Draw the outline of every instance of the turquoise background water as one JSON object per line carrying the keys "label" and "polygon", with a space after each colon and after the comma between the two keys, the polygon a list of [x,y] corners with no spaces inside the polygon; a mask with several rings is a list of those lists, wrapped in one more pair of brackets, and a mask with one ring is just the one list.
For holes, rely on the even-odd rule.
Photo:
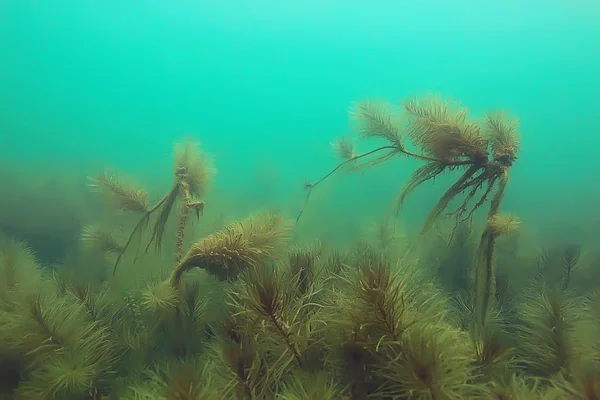
{"label": "turquoise background water", "polygon": [[[56,182],[64,177],[92,175],[106,166],[129,173],[147,187],[159,190],[170,185],[172,142],[189,134],[200,139],[205,150],[214,156],[218,172],[211,200],[230,215],[239,216],[262,207],[276,207],[294,216],[304,199],[303,181],[317,179],[337,163],[329,145],[335,137],[351,132],[347,112],[353,101],[371,97],[399,101],[410,96],[436,92],[465,102],[478,117],[489,108],[508,108],[522,120],[522,151],[513,171],[504,209],[519,214],[527,228],[540,234],[586,241],[600,239],[599,185],[600,157],[600,3],[596,1],[439,1],[264,1],[254,0],[210,1],[64,0],[49,1],[3,0],[0,4],[0,150],[3,166],[24,188],[35,174],[53,176]],[[322,236],[352,237],[368,221],[381,216],[418,162],[398,160],[363,174],[339,178],[318,189],[302,223],[309,233]],[[420,223],[444,186],[443,180],[434,187],[422,188],[408,203],[403,215],[405,226]]]}

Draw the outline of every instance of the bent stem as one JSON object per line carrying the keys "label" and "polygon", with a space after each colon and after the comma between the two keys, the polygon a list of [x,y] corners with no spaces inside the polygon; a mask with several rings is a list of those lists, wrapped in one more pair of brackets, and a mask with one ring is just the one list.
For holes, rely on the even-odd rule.
{"label": "bent stem", "polygon": [[188,271],[196,267],[202,268],[202,266],[194,263],[186,262],[186,259],[180,260],[183,258],[179,256],[179,259],[176,264],[174,268],[172,269],[171,274],[169,278],[169,283],[171,287],[175,290],[181,290],[181,283],[183,275]]}
{"label": "bent stem", "polygon": [[175,267],[177,267],[183,255],[183,249],[185,234],[185,228],[189,219],[189,215],[190,209],[194,209],[198,218],[203,211],[204,205],[204,201],[194,201],[190,192],[190,187],[185,175],[182,172],[181,178],[173,186],[169,193],[165,196],[140,219],[134,228],[125,245],[120,252],[113,268],[113,276],[115,275],[117,267],[123,255],[132,242],[134,236],[149,220],[153,213],[162,208],[157,224],[153,231],[152,236],[146,247],[145,251],[148,252],[149,247],[155,242],[159,248],[164,231],[164,227],[170,214],[170,210],[178,199],[182,201],[177,232],[175,256]]}
{"label": "bent stem", "polygon": [[304,186],[308,188],[308,192],[303,205],[296,219],[296,224],[298,223],[306,207],[313,189],[322,182],[331,176],[344,166],[353,162],[360,159],[379,152],[385,150],[396,150],[399,148],[396,146],[391,146],[389,145],[380,147],[359,155],[349,158],[340,163],[328,173],[317,181],[313,183],[306,183]]}
{"label": "bent stem", "polygon": [[304,212],[314,188],[334,174],[340,169],[346,165],[363,158],[380,152],[385,150],[389,150],[406,155],[410,157],[425,161],[441,163],[447,166],[457,166],[474,164],[473,160],[448,161],[442,160],[438,158],[416,153],[407,150],[397,145],[385,145],[387,146],[382,146],[359,155],[349,158],[340,163],[323,177],[313,183],[306,183],[305,186],[309,189],[303,205],[296,219],[296,223],[297,225]]}
{"label": "bent stem", "polygon": [[142,227],[144,223],[147,223],[151,215],[159,209],[170,197],[171,192],[164,197],[154,206],[144,214],[144,215],[138,222],[134,228],[127,241],[125,245],[121,250],[118,255],[113,268],[113,277],[116,273],[117,268],[122,257],[130,245],[135,235]]}
{"label": "bent stem", "polygon": [[498,215],[500,205],[504,195],[509,176],[507,167],[503,167],[501,172],[502,176],[500,180],[498,190],[491,203],[488,215],[488,222],[484,231],[477,249],[476,256],[474,280],[474,290],[475,294],[474,303],[475,317],[478,325],[483,329],[486,319],[486,315],[489,305],[490,300],[494,294],[495,282],[495,267],[493,259],[496,240],[499,233],[490,226],[489,221],[493,218]]}

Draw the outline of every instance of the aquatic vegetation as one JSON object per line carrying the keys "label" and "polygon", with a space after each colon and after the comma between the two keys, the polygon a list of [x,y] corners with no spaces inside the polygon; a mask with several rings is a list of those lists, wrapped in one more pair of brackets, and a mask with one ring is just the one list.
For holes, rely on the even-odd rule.
{"label": "aquatic vegetation", "polygon": [[[13,380],[2,388],[16,399],[88,398],[95,399],[110,396],[127,399],[274,399],[338,398],[357,399],[566,398],[584,398],[595,390],[600,354],[592,339],[600,327],[595,296],[583,301],[566,291],[561,294],[538,288],[518,300],[518,321],[509,323],[497,309],[489,308],[485,325],[478,325],[473,302],[467,298],[458,303],[428,278],[430,271],[423,271],[409,258],[394,259],[365,243],[347,251],[314,246],[281,247],[286,238],[281,218],[268,214],[257,214],[201,240],[188,251],[196,269],[184,269],[188,277],[153,281],[148,287],[121,300],[109,297],[109,291],[47,275],[24,245],[12,242],[1,254],[13,260],[11,276],[23,276],[22,271],[37,271],[37,278],[20,292],[8,292],[0,313],[0,357]],[[221,299],[212,297],[203,280],[226,281]],[[233,251],[232,237],[245,244]],[[219,318],[210,318],[216,306]],[[517,326],[517,337],[509,332]]]}
{"label": "aquatic vegetation", "polygon": [[520,308],[520,319],[524,322],[520,331],[521,341],[520,356],[526,368],[538,377],[551,377],[557,374],[571,374],[573,365],[577,356],[578,346],[583,337],[577,335],[577,329],[581,327],[581,319],[582,313],[575,298],[572,293],[550,290],[542,284],[538,284],[525,299]]}
{"label": "aquatic vegetation", "polygon": [[[318,181],[308,184],[309,192],[345,164],[363,162],[363,167],[387,161],[397,156],[405,156],[428,162],[425,166],[418,169],[404,187],[396,204],[396,211],[400,211],[407,196],[420,185],[435,178],[443,172],[464,169],[462,176],[447,190],[429,216],[425,228],[429,228],[456,197],[463,193],[468,194],[460,207],[451,213],[459,222],[462,217],[470,218],[475,210],[481,206],[515,160],[519,149],[519,139],[516,121],[503,112],[489,112],[481,125],[470,119],[466,108],[457,103],[444,100],[438,97],[430,96],[422,99],[414,98],[403,103],[404,115],[395,107],[387,102],[366,100],[356,104],[351,113],[356,122],[356,133],[360,139],[383,139],[387,144],[361,154],[347,150],[349,141],[343,142],[345,160],[331,172]],[[488,187],[472,207],[467,207],[484,185]],[[422,152],[415,152],[408,149],[405,141],[409,141]]]}
{"label": "aquatic vegetation", "polygon": [[183,254],[185,230],[189,217],[190,212],[195,212],[197,219],[204,211],[204,202],[200,199],[208,189],[215,171],[208,156],[199,150],[199,144],[189,139],[184,142],[176,144],[174,154],[174,179],[170,191],[165,195],[151,208],[146,203],[147,194],[143,190],[127,188],[113,176],[103,173],[93,180],[92,188],[105,192],[115,207],[122,210],[143,213],[142,217],[134,228],[125,244],[120,251],[114,266],[113,275],[122,257],[136,235],[147,226],[152,215],[157,213],[158,217],[154,224],[151,237],[145,249],[147,251],[153,243],[157,249],[161,248],[167,222],[176,204],[180,202],[179,219],[175,257],[175,265],[179,262]]}
{"label": "aquatic vegetation", "polygon": [[[1,325],[0,330],[0,358],[13,361],[14,379],[25,380],[16,385],[15,393],[17,398],[30,399],[76,398],[86,394],[109,390],[111,381],[118,359],[118,348],[111,339],[108,325],[97,314],[90,294],[80,291],[79,296],[70,291],[63,293],[54,289],[49,280],[40,280],[37,286],[23,286],[19,294],[8,294],[13,301],[3,306],[0,312]],[[20,255],[17,263],[10,265],[17,277],[38,267],[25,247],[18,243],[7,243],[2,255]]]}
{"label": "aquatic vegetation", "polygon": [[[387,102],[366,100],[356,104],[351,113],[356,122],[356,133],[360,139],[380,139],[388,143],[359,155],[349,149],[348,141],[337,146],[345,160],[322,178],[306,185],[308,189],[307,201],[315,187],[345,165],[353,164],[352,168],[376,165],[399,156],[411,157],[427,163],[417,169],[403,188],[395,206],[395,214],[399,213],[408,195],[424,183],[431,181],[444,172],[460,170],[462,174],[444,193],[430,212],[423,230],[429,230],[451,203],[461,195],[465,196],[457,208],[445,216],[455,218],[456,225],[471,219],[476,211],[485,204],[491,194],[496,190],[491,200],[487,218],[488,222],[482,234],[476,256],[474,284],[476,309],[480,325],[484,323],[488,303],[494,298],[495,276],[493,259],[495,242],[498,236],[517,228],[518,224],[514,218],[502,217],[498,215],[509,177],[509,169],[517,159],[520,146],[517,120],[501,111],[488,112],[481,123],[472,120],[468,113],[468,109],[456,102],[445,100],[438,96],[430,96],[423,98],[413,98],[402,103],[403,113]],[[409,150],[406,142],[410,142],[418,151]],[[298,216],[298,222],[303,212],[304,207]]]}
{"label": "aquatic vegetation", "polygon": [[171,278],[171,283],[174,288],[179,286],[182,274],[194,267],[199,267],[204,269],[221,280],[225,280],[237,277],[241,272],[249,266],[255,266],[261,261],[274,258],[278,247],[284,244],[289,232],[288,224],[277,214],[262,214],[253,216],[245,220],[234,223],[225,229],[209,236],[195,243],[190,250],[174,269]]}
{"label": "aquatic vegetation", "polygon": [[118,210],[134,212],[142,214],[148,212],[149,206],[147,202],[148,194],[144,190],[127,185],[123,182],[114,174],[107,171],[104,171],[95,178],[89,178],[90,182],[89,187],[94,191],[103,194],[111,206]]}
{"label": "aquatic vegetation", "polygon": [[[591,262],[579,246],[565,245],[544,252],[530,286],[508,299],[503,284],[496,276],[494,250],[498,238],[508,239],[502,261],[520,266],[527,264],[516,252],[521,224],[517,217],[499,211],[518,146],[515,122],[500,113],[489,113],[482,122],[471,122],[464,107],[435,98],[405,102],[406,126],[394,108],[382,102],[360,102],[355,111],[360,137],[385,139],[389,144],[358,156],[351,141],[337,141],[335,147],[348,170],[371,166],[402,154],[428,162],[409,180],[394,208],[398,212],[407,194],[444,171],[462,170],[462,175],[440,198],[419,238],[393,231],[387,220],[375,225],[347,248],[333,248],[329,242],[312,239],[304,244],[293,241],[293,224],[282,214],[258,211],[225,226],[219,210],[218,222],[200,235],[186,230],[191,215],[200,216],[213,171],[211,163],[192,140],[176,147],[174,179],[168,192],[154,205],[149,205],[147,192],[123,183],[112,173],[102,173],[93,181],[92,190],[102,193],[115,214],[128,213],[137,218],[125,239],[112,221],[87,221],[77,245],[92,252],[109,271],[94,280],[79,269],[66,265],[42,266],[25,243],[1,236],[0,244],[0,395],[12,399],[135,399],[246,400],[353,399],[405,400],[597,398],[600,391],[600,348],[595,339],[600,331],[600,297],[596,292],[582,293],[573,276]],[[473,237],[477,225],[470,224],[475,212],[489,201],[490,205],[479,240]],[[460,203],[449,225],[430,229],[454,200]],[[126,258],[125,253],[145,252],[143,258]],[[407,150],[404,140],[410,140],[420,151]],[[151,244],[168,254],[148,253]],[[144,264],[136,272],[133,263]],[[523,279],[524,274],[504,279]]]}

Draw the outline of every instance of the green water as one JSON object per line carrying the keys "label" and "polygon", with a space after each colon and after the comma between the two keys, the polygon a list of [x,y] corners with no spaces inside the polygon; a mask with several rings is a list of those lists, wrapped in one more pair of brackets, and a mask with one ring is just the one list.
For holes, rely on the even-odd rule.
{"label": "green water", "polygon": [[[600,237],[599,191],[600,73],[600,3],[593,1],[371,1],[155,1],[5,0],[0,3],[0,147],[3,189],[0,199],[0,222],[44,242],[53,228],[75,233],[86,220],[85,177],[108,167],[128,174],[149,190],[163,191],[171,181],[171,152],[173,141],[189,135],[202,140],[204,150],[213,155],[218,174],[207,199],[206,218],[239,217],[257,209],[276,209],[295,217],[304,198],[303,182],[317,179],[337,163],[329,145],[337,136],[349,134],[348,108],[354,101],[370,97],[395,101],[432,92],[463,101],[479,117],[486,109],[507,108],[520,118],[522,135],[521,157],[514,168],[503,209],[517,214],[530,234],[550,240],[575,240],[593,245]],[[355,238],[368,223],[381,219],[417,162],[398,160],[362,174],[340,177],[316,190],[299,229],[308,237],[321,237],[341,242]],[[421,188],[408,202],[401,221],[408,227],[419,226],[442,189]]]}
{"label": "green water", "polygon": [[[15,400],[138,400],[163,399],[336,400],[564,399],[600,397],[600,211],[600,1],[490,0],[486,1],[282,0],[0,0],[0,399]],[[358,140],[357,154],[371,151],[386,139],[395,156],[372,168],[340,171],[321,181],[340,161],[331,145],[360,131],[348,116],[351,110],[362,110],[362,134],[378,140]],[[486,182],[495,190],[473,196],[474,224],[439,223],[420,236],[430,210],[453,210]],[[430,93],[463,102],[476,125],[438,115],[430,103],[405,103]],[[410,194],[392,228],[384,223],[412,173],[424,165],[437,175]],[[218,171],[210,188],[202,178],[211,175],[204,153],[174,151],[174,144],[188,137],[198,140]],[[366,99],[404,104],[402,130],[383,111],[366,106]],[[520,147],[511,133],[508,121],[487,110],[508,110],[520,120]],[[115,172],[126,184],[115,184],[103,171]],[[343,165],[356,166],[367,159],[360,156]],[[464,172],[463,189],[452,191]]]}

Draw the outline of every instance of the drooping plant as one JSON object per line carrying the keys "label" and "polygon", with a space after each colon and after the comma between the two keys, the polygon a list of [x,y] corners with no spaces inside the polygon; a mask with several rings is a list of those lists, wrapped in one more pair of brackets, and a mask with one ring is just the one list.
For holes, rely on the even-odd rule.
{"label": "drooping plant", "polygon": [[176,238],[175,265],[179,263],[183,254],[185,230],[191,212],[195,212],[198,218],[203,212],[205,203],[202,199],[209,187],[215,171],[209,157],[199,150],[199,144],[188,138],[185,142],[176,144],[174,155],[175,166],[174,171],[174,179],[170,190],[153,207],[147,204],[147,193],[140,189],[132,189],[127,187],[111,174],[103,173],[91,181],[91,187],[97,191],[105,193],[113,206],[118,209],[143,214],[131,233],[125,245],[118,248],[118,255],[113,270],[113,276],[125,252],[131,244],[135,236],[143,231],[150,221],[151,217],[157,212],[158,217],[154,223],[151,237],[145,248],[146,252],[153,243],[157,250],[161,248],[167,222],[177,204],[180,204],[178,229]]}
{"label": "drooping plant", "polygon": [[278,248],[283,245],[289,236],[289,225],[284,218],[277,214],[267,213],[263,214],[259,213],[237,222],[233,223],[226,228],[197,241],[176,266],[173,270],[170,279],[171,286],[175,289],[179,288],[183,273],[197,267],[203,269],[213,276],[222,281],[234,279],[248,267],[256,266],[262,261],[276,258]]}
{"label": "drooping plant", "polygon": [[[298,222],[314,189],[322,182],[339,170],[347,166],[353,169],[379,164],[400,156],[404,156],[426,162],[424,166],[417,169],[402,189],[394,208],[396,216],[400,211],[408,195],[424,183],[431,181],[445,172],[461,171],[461,174],[440,198],[429,214],[422,231],[427,231],[460,196],[458,207],[447,213],[445,217],[455,217],[456,225],[471,220],[475,212],[485,204],[494,191],[487,217],[487,222],[476,252],[473,289],[476,315],[480,324],[484,324],[486,311],[494,292],[494,271],[493,260],[495,241],[499,235],[510,232],[519,226],[516,218],[500,216],[499,211],[508,181],[510,168],[516,160],[520,146],[517,120],[500,111],[488,112],[480,123],[469,117],[468,109],[455,102],[447,101],[435,96],[429,96],[422,99],[416,98],[403,102],[402,110],[384,101],[361,101],[354,106],[351,113],[356,122],[356,133],[360,139],[382,138],[387,144],[358,155],[349,140],[343,138],[335,144],[336,151],[344,160],[325,176],[315,182],[306,184],[308,191],[305,203],[297,218]],[[409,149],[409,142],[416,150]]]}
{"label": "drooping plant", "polygon": [[96,191],[104,193],[112,206],[119,210],[142,214],[141,218],[135,226],[124,246],[120,245],[111,234],[95,227],[87,227],[84,231],[82,237],[88,245],[105,252],[113,252],[118,254],[113,270],[113,275],[121,259],[135,237],[146,227],[154,213],[159,213],[152,229],[151,237],[145,248],[146,252],[153,243],[158,250],[161,248],[167,222],[176,204],[180,203],[179,221],[177,229],[174,266],[169,280],[148,288],[144,296],[146,306],[153,310],[175,308],[183,274],[189,270],[198,267],[204,269],[210,274],[222,281],[234,279],[248,267],[257,265],[260,261],[276,258],[276,251],[289,237],[289,224],[283,216],[273,213],[258,213],[240,221],[235,222],[220,230],[195,242],[186,254],[184,251],[185,229],[191,212],[195,211],[197,218],[204,211],[204,201],[200,199],[206,192],[212,180],[214,172],[211,161],[198,147],[198,143],[188,139],[184,143],[175,145],[175,166],[174,181],[170,190],[157,204],[151,207],[146,203],[147,193],[140,189],[128,187],[113,175],[105,172],[92,180],[91,187]]}

